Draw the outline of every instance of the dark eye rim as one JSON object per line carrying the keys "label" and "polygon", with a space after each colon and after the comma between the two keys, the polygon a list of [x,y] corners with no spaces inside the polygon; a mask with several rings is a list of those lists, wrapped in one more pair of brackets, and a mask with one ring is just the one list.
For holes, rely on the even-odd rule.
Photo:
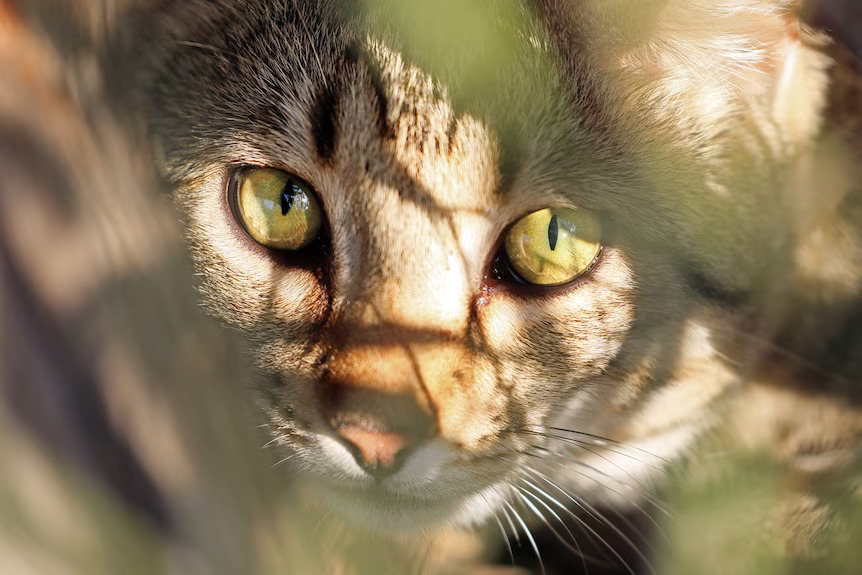
{"label": "dark eye rim", "polygon": [[[244,242],[253,250],[274,260],[281,266],[298,268],[317,269],[321,268],[323,263],[328,261],[330,253],[329,226],[324,203],[314,187],[305,179],[291,172],[273,166],[249,165],[236,165],[230,170],[225,188],[225,200],[233,223],[239,231]],[[307,245],[297,250],[286,250],[269,247],[257,241],[249,232],[244,224],[239,210],[237,197],[240,184],[244,175],[254,170],[264,168],[274,169],[285,172],[304,183],[309,191],[317,201],[321,209],[321,225],[317,236]]]}
{"label": "dark eye rim", "polygon": [[[604,257],[606,248],[609,244],[603,240],[599,245],[599,251],[591,264],[583,271],[566,282],[559,284],[549,285],[535,284],[526,280],[515,270],[505,249],[505,238],[514,225],[523,218],[537,211],[547,208],[560,207],[558,206],[545,206],[527,212],[513,219],[511,223],[503,229],[494,247],[487,269],[484,280],[485,286],[495,289],[504,289],[528,297],[539,297],[551,295],[577,288],[587,280],[599,266]],[[605,237],[604,231],[609,227],[607,217],[601,211],[587,210],[598,219]]]}

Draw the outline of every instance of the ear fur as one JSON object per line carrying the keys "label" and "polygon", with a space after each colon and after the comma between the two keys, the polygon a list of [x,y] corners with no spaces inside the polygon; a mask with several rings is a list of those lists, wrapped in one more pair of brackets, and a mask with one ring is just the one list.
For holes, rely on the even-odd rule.
{"label": "ear fur", "polygon": [[[798,0],[673,0],[621,1],[591,0],[585,7],[589,13],[578,17],[594,26],[584,35],[592,45],[590,51],[603,69],[618,72],[626,83],[630,109],[647,106],[663,115],[659,121],[673,121],[707,141],[725,131],[729,120],[751,114],[766,134],[771,132],[773,149],[795,148],[817,134],[824,105],[829,61],[819,50],[825,40],[800,24]],[[594,27],[610,20],[618,22],[616,27]],[[630,11],[629,17],[619,18],[619,11]]]}

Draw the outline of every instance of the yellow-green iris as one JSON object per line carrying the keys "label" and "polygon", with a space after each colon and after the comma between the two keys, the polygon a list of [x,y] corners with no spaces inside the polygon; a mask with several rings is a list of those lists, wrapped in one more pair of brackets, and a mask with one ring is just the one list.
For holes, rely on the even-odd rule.
{"label": "yellow-green iris", "polygon": [[298,250],[308,245],[318,236],[322,223],[322,210],[309,185],[299,178],[283,171],[271,168],[256,168],[244,172],[239,177],[236,201],[238,216],[242,224],[252,238],[266,247],[281,250]]}
{"label": "yellow-green iris", "polygon": [[529,283],[549,286],[567,283],[590,269],[596,260],[601,250],[600,238],[601,230],[598,220],[588,212],[562,208],[547,208],[529,214],[516,222],[505,236],[505,251],[514,270]]}

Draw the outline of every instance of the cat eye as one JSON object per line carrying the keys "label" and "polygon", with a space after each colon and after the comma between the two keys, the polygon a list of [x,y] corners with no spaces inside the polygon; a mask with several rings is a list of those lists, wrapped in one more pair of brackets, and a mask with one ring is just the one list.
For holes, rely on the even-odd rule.
{"label": "cat eye", "polygon": [[309,184],[297,177],[281,170],[270,168],[254,168],[240,171],[236,174],[234,208],[237,218],[250,236],[261,245],[274,249],[295,251],[306,247],[318,237],[322,223],[322,209]]}
{"label": "cat eye", "polygon": [[530,213],[516,222],[506,234],[504,246],[507,258],[514,272],[528,283],[545,286],[561,285],[573,280],[590,270],[597,260],[601,250],[601,227],[598,219],[588,212],[559,207],[552,207]]}

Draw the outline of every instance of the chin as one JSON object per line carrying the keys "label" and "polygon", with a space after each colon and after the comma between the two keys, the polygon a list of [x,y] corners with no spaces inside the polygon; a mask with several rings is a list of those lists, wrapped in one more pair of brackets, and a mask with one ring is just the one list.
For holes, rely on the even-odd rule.
{"label": "chin", "polygon": [[478,527],[484,524],[503,503],[505,488],[502,483],[483,487],[474,491],[466,491],[456,495],[435,493],[423,494],[390,489],[383,485],[362,482],[357,486],[345,487],[344,482],[325,478],[306,472],[301,479],[305,492],[317,503],[356,528],[398,537],[409,537],[415,534],[423,534],[450,529],[466,529]]}

